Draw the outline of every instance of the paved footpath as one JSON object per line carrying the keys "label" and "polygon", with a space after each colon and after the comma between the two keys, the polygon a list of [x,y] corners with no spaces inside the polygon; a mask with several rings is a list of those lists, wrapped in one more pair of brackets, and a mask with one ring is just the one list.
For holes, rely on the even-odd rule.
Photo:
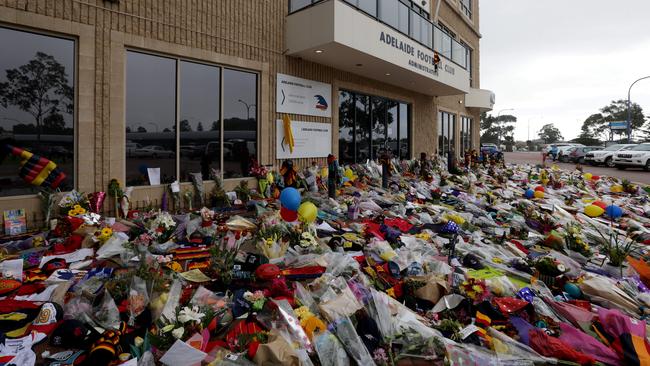
{"label": "paved footpath", "polygon": [[[623,171],[613,168],[609,168],[602,166],[595,166],[585,165],[583,171],[598,175],[612,176],[620,178],[626,178],[631,181],[646,184],[650,184],[650,172],[646,172],[641,169],[636,168],[632,169],[629,168]],[[541,164],[541,152],[505,152],[505,158],[507,163],[524,164]],[[563,163],[556,162],[562,169],[571,170],[575,169],[575,164]],[[547,159],[547,163],[551,163],[553,162]]]}

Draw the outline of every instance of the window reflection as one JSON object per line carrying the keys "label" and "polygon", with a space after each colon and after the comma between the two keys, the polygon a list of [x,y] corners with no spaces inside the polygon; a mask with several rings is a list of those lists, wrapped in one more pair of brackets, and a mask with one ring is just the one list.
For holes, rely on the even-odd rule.
{"label": "window reflection", "polygon": [[[68,176],[58,187],[63,190],[73,189],[74,179],[74,75],[75,43],[71,40],[0,27],[0,79],[0,148],[7,144],[27,150],[52,161]],[[19,174],[22,158],[11,155],[0,161],[0,196],[6,196],[36,193],[38,188],[24,181]],[[30,92],[36,89],[45,91],[40,96]]]}
{"label": "window reflection", "polygon": [[257,156],[257,75],[253,73],[229,69],[224,69],[223,73],[224,93],[223,99],[224,117],[224,144],[223,148],[224,172],[224,177],[229,178],[249,176],[251,160]]}
{"label": "window reflection", "polygon": [[144,185],[149,184],[147,168],[160,168],[160,183],[169,183],[176,180],[176,60],[132,51],[127,51],[126,122],[126,185]]}
{"label": "window reflection", "polygon": [[394,157],[406,158],[410,157],[409,145],[410,141],[409,134],[409,121],[408,104],[402,103],[376,96],[370,96],[342,90],[339,94],[339,158],[342,163],[361,163],[369,159],[377,159],[381,150],[389,147]]}
{"label": "window reflection", "polygon": [[211,169],[219,170],[221,161],[220,156],[220,113],[219,109],[220,101],[220,67],[184,61],[180,61],[180,144],[179,148],[180,160],[180,179],[184,182],[191,181],[190,173],[201,172],[204,181],[210,179]]}
{"label": "window reflection", "polygon": [[456,115],[445,112],[438,112],[438,151],[439,155],[446,156],[454,148],[455,140],[455,121]]}

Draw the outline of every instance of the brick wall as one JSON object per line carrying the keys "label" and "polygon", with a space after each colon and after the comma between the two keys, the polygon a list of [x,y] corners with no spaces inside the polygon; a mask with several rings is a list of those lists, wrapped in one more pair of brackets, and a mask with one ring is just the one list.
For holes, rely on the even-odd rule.
{"label": "brick wall", "polygon": [[[275,112],[276,73],[283,73],[333,84],[333,118],[290,116],[297,120],[333,123],[333,151],[338,152],[338,87],[390,97],[412,103],[412,154],[417,157],[421,151],[434,152],[437,142],[436,119],[438,107],[464,115],[472,116],[478,126],[478,114],[458,103],[462,96],[434,98],[321,65],[283,55],[284,47],[284,25],[289,0],[122,0],[117,3],[99,0],[0,0],[0,24],[24,26],[39,30],[53,31],[78,37],[80,59],[90,64],[80,70],[77,88],[78,98],[86,98],[91,102],[78,104],[77,151],[78,189],[86,192],[105,190],[110,179],[123,178],[124,160],[124,62],[123,48],[137,43],[140,47],[232,66],[251,68],[260,73],[259,116],[259,152],[262,163],[280,165],[275,160],[275,120],[282,117]],[[474,49],[473,76],[478,87],[479,44],[478,25],[478,0],[474,0],[475,26],[465,21],[451,0],[441,0],[440,18]],[[32,196],[21,200],[0,199],[0,210],[25,206],[31,211],[37,210],[38,203]],[[156,195],[157,190],[142,188],[134,194],[140,198]],[[300,159],[297,163],[303,167],[314,159]]]}

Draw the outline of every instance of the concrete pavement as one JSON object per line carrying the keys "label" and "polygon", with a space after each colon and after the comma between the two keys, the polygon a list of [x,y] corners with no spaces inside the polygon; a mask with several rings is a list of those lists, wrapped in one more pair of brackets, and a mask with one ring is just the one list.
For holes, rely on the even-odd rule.
{"label": "concrete pavement", "polygon": [[[646,184],[650,184],[650,172],[646,172],[641,169],[631,169],[629,168],[623,171],[602,166],[595,166],[585,165],[583,171],[598,175],[611,176],[619,178],[628,179],[633,182]],[[505,157],[506,163],[523,164],[541,164],[542,160],[541,152],[505,152]],[[575,169],[576,164],[554,162],[563,169],[570,170]],[[547,159],[547,164],[553,163],[551,159]]]}

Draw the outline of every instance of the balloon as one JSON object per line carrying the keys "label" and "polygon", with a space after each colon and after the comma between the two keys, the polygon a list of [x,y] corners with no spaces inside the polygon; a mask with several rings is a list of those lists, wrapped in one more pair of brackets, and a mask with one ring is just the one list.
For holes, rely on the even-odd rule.
{"label": "balloon", "polygon": [[534,193],[534,197],[539,199],[544,198],[545,194],[543,191],[535,191]]}
{"label": "balloon", "polygon": [[298,216],[298,212],[293,210],[290,210],[285,207],[281,207],[280,211],[280,215],[285,221],[289,222],[293,222],[297,220]]}
{"label": "balloon", "polygon": [[282,206],[292,211],[297,211],[300,204],[301,199],[299,191],[292,187],[288,187],[283,189],[280,195],[280,201]]}
{"label": "balloon", "polygon": [[596,201],[591,204],[599,207],[605,210],[607,206],[604,202],[600,201]]}
{"label": "balloon", "polygon": [[538,191],[545,192],[545,188],[542,186],[537,186],[534,190],[534,191]]}
{"label": "balloon", "polygon": [[305,202],[300,205],[298,210],[298,214],[299,220],[305,223],[311,223],[315,221],[318,212],[318,208],[311,202]]}
{"label": "balloon", "polygon": [[356,177],[353,172],[350,168],[347,168],[344,173],[344,177],[348,178],[350,181],[354,181],[356,178]]}
{"label": "balloon", "polygon": [[586,212],[584,213],[590,217],[598,217],[602,215],[605,211],[605,210],[598,206],[591,204],[593,205],[586,206],[584,211]]}
{"label": "balloon", "polygon": [[584,179],[587,180],[591,180],[593,176],[591,173],[585,173],[583,176]]}
{"label": "balloon", "polygon": [[601,177],[597,175],[593,175],[591,179],[592,180],[594,181],[598,181],[600,178]]}
{"label": "balloon", "polygon": [[610,188],[610,190],[611,192],[616,193],[622,193],[623,191],[623,187],[620,185],[615,185]]}
{"label": "balloon", "polygon": [[619,218],[623,215],[623,210],[618,206],[614,205],[610,205],[605,208],[605,212],[607,216],[614,219]]}
{"label": "balloon", "polygon": [[535,193],[536,192],[531,189],[529,189],[525,191],[525,197],[529,199],[533,198]]}

